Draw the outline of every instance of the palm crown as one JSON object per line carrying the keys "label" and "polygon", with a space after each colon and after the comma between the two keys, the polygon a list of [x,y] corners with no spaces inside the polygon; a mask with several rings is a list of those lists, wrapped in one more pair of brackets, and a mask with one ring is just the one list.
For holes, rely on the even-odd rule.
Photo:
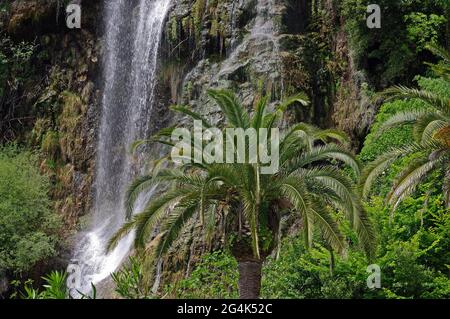
{"label": "palm crown", "polygon": [[[262,260],[273,250],[279,237],[280,221],[283,215],[292,214],[302,220],[304,237],[307,245],[311,245],[314,228],[320,229],[323,238],[336,251],[343,252],[347,246],[333,215],[333,208],[344,212],[357,232],[362,246],[368,255],[373,254],[375,243],[373,230],[358,198],[353,179],[341,168],[346,165],[355,177],[359,176],[360,168],[351,152],[341,145],[328,141],[345,142],[345,136],[337,130],[321,130],[306,124],[298,124],[282,132],[279,147],[279,171],[271,175],[261,175],[259,153],[257,163],[225,164],[186,164],[154,170],[148,175],[137,179],[130,187],[127,194],[127,209],[130,214],[139,193],[160,182],[168,185],[164,193],[149,203],[142,213],[134,216],[129,215],[130,221],[123,226],[110,241],[110,249],[129,231],[136,229],[135,248],[144,248],[156,226],[160,224],[160,232],[145,255],[149,260],[154,261],[162,256],[169,249],[187,220],[197,216],[204,229],[205,237],[211,239],[216,231],[225,232],[234,255],[239,262],[254,262],[260,265]],[[210,90],[209,94],[216,102],[225,116],[227,126],[244,129],[253,128],[257,130],[266,127],[268,133],[277,126],[288,106],[294,102],[309,103],[304,95],[295,96],[279,106],[271,113],[267,112],[267,99],[262,97],[257,104],[253,116],[249,115],[233,94],[227,91]],[[174,109],[202,122],[206,128],[211,126],[203,117],[183,107],[175,107]],[[163,143],[172,144],[162,137],[168,137],[173,128],[164,130],[158,137]],[[256,282],[256,287],[247,296],[257,297],[260,288]],[[246,295],[240,280],[241,297]],[[246,275],[241,272],[241,279]]]}
{"label": "palm crown", "polygon": [[[394,115],[382,125],[377,133],[379,135],[386,130],[396,126],[407,124],[414,124],[414,142],[391,150],[383,154],[365,168],[363,175],[363,197],[368,197],[371,187],[378,176],[382,173],[396,160],[400,157],[415,153],[420,155],[412,162],[398,175],[386,200],[392,207],[394,211],[404,198],[411,194],[421,182],[433,171],[443,169],[445,173],[443,184],[446,204],[450,205],[450,98],[440,96],[428,91],[397,86],[386,90],[381,94],[389,100],[414,98],[421,100],[428,106],[424,108],[401,112]],[[430,49],[437,55],[443,58],[443,62],[437,65],[432,65],[432,69],[445,81],[450,82],[450,54],[443,49],[432,45]]]}

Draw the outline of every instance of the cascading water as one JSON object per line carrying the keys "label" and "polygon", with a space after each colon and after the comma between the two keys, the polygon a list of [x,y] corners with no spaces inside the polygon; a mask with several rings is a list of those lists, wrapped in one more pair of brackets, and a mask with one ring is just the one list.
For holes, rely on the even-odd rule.
{"label": "cascading water", "polygon": [[[117,269],[130,250],[134,235],[132,234],[121,240],[115,250],[107,255],[105,250],[107,242],[125,221],[124,198],[127,188],[133,178],[143,170],[143,153],[132,156],[129,152],[129,148],[133,141],[145,138],[149,128],[149,119],[153,98],[158,49],[165,18],[170,6],[170,0],[105,0],[105,22],[106,34],[103,67],[103,75],[104,85],[102,101],[102,115],[99,135],[98,139],[94,203],[90,230],[83,234],[75,249],[73,261],[77,266],[79,279],[73,288],[87,294],[91,289],[91,283],[96,284],[101,282]],[[141,210],[152,193],[148,193],[138,199],[135,209],[136,213]]]}
{"label": "cascading water", "polygon": [[255,69],[254,71],[259,74],[271,74],[273,70],[277,70],[279,74],[275,74],[269,79],[275,81],[275,78],[281,74],[281,67],[279,41],[277,34],[278,31],[274,21],[276,13],[274,11],[276,7],[275,0],[257,0],[256,5],[256,16],[252,27],[249,33],[244,37],[239,45],[235,46],[237,39],[233,39],[230,54],[222,64],[219,71],[215,76],[212,82],[217,83],[222,79],[233,73],[236,69],[242,66],[242,61],[246,61]]}

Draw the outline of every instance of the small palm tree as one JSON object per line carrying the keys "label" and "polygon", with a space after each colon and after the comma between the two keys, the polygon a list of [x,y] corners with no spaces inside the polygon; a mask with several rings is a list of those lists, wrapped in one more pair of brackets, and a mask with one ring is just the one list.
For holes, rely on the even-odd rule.
{"label": "small palm tree", "polygon": [[[378,135],[393,127],[406,124],[414,124],[414,142],[391,150],[383,154],[365,168],[362,178],[363,182],[362,188],[364,197],[368,197],[371,187],[378,176],[382,173],[396,160],[409,154],[418,153],[419,157],[412,162],[398,175],[386,200],[392,207],[393,212],[404,198],[413,193],[417,186],[432,172],[438,170],[444,170],[445,176],[443,182],[443,189],[447,206],[450,204],[450,99],[440,96],[428,91],[409,88],[401,86],[396,86],[381,93],[387,100],[412,98],[421,100],[428,106],[424,108],[408,111],[399,112],[386,121],[379,129]],[[432,65],[432,69],[444,80],[450,82],[450,54],[443,49],[435,46],[429,46],[431,51],[443,58],[443,62],[437,65]]]}
{"label": "small palm tree", "polygon": [[[352,154],[344,147],[330,141],[344,142],[345,136],[337,130],[320,130],[308,124],[298,124],[283,132],[279,147],[279,171],[271,175],[260,174],[261,161],[259,152],[256,163],[228,164],[188,164],[155,170],[149,175],[137,179],[130,187],[127,194],[127,208],[130,220],[117,232],[110,242],[110,250],[126,234],[136,229],[135,248],[145,249],[146,263],[152,264],[166,253],[178,236],[185,222],[194,217],[203,226],[205,238],[211,240],[215,233],[222,233],[239,265],[239,290],[241,298],[258,298],[260,292],[262,263],[279,243],[280,221],[283,216],[290,214],[301,220],[306,245],[311,246],[314,228],[320,229],[322,236],[335,251],[342,253],[347,247],[333,214],[335,208],[345,212],[359,236],[361,245],[370,256],[373,252],[375,244],[374,233],[355,191],[355,184],[342,168],[349,167],[348,172],[358,176],[360,169]],[[307,100],[304,95],[297,96],[280,105],[273,113],[266,113],[267,98],[261,98],[251,118],[233,94],[227,91],[210,90],[209,94],[216,102],[225,116],[228,127],[247,129],[252,128],[257,129],[266,128],[268,133],[282,118],[287,107],[295,101],[307,105]],[[149,203],[141,214],[130,216],[134,203],[139,194],[157,183],[167,183],[167,190]],[[203,117],[183,107],[175,107],[174,109],[202,122],[205,127],[212,127]],[[150,245],[146,245],[156,225],[161,231]],[[158,135],[170,136],[171,128]]]}

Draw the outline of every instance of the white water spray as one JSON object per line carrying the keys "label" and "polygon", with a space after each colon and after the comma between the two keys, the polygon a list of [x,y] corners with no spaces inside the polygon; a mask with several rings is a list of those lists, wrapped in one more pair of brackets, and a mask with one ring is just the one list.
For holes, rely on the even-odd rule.
{"label": "white water spray", "polygon": [[[136,1],[122,0],[105,0],[105,25],[106,31],[103,66],[103,77],[104,85],[102,101],[102,111],[100,129],[98,140],[93,212],[89,230],[82,235],[75,248],[73,260],[78,266],[80,280],[73,288],[87,294],[91,289],[91,283],[95,285],[109,277],[120,265],[130,251],[134,237],[133,233],[122,239],[116,248],[110,253],[106,254],[106,246],[109,240],[125,221],[124,200],[127,187],[136,175],[142,173],[144,153],[131,155],[128,150],[134,141],[145,138],[148,133],[154,94],[158,50],[165,18],[169,10],[171,0],[140,0]],[[135,208],[135,212],[141,212],[151,195],[150,191],[138,199]]]}

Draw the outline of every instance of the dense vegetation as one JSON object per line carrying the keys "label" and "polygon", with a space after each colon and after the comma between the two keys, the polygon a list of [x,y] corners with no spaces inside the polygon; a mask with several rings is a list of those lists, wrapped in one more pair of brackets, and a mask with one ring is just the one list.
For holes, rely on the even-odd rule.
{"label": "dense vegetation", "polygon": [[[359,177],[360,168],[353,156],[345,147],[331,141],[345,142],[345,136],[337,130],[321,130],[303,123],[287,128],[275,141],[272,130],[280,125],[285,110],[294,102],[306,105],[308,101],[300,94],[279,105],[275,112],[267,112],[267,98],[263,97],[256,105],[253,115],[249,115],[231,92],[222,90],[212,90],[208,93],[216,101],[226,118],[225,128],[218,133],[224,143],[214,147],[210,153],[205,153],[208,145],[204,140],[203,164],[194,159],[195,151],[178,155],[188,161],[180,165],[159,170],[159,165],[148,175],[140,178],[132,184],[127,194],[128,217],[132,220],[125,224],[111,240],[110,247],[115,246],[120,239],[132,230],[136,230],[135,248],[142,250],[146,264],[153,264],[166,253],[180,234],[183,225],[199,213],[199,221],[207,242],[221,237],[238,262],[239,276],[239,289],[241,298],[257,298],[260,294],[261,268],[264,261],[280,243],[282,218],[301,219],[305,246],[312,247],[315,230],[319,233],[330,249],[342,254],[346,251],[346,244],[333,215],[334,210],[340,210],[350,221],[357,235],[354,239],[370,258],[375,250],[375,235],[357,194],[354,181],[344,173],[343,167],[347,166],[350,174]],[[256,138],[259,150],[252,154],[251,145],[246,145],[243,155],[233,146],[233,157],[239,161],[235,164],[211,161],[205,154],[213,158],[225,154],[238,137],[228,132],[229,128],[244,130],[252,129],[259,134]],[[138,215],[131,217],[131,213],[139,194],[157,183],[169,183],[168,191],[152,202]],[[276,171],[264,173],[262,154],[275,153],[274,149],[268,150],[267,141],[279,149]],[[145,248],[153,229],[161,222],[161,233],[154,240],[154,250],[150,252]],[[182,107],[174,109],[201,121],[205,128],[212,128],[208,120]],[[164,143],[170,144],[172,133],[176,127],[156,135],[160,138],[169,137]],[[187,146],[202,149],[192,138]],[[175,160],[166,155],[162,159]],[[167,215],[169,207],[173,212]]]}
{"label": "dense vegetation", "polygon": [[[442,185],[447,181],[443,177],[448,171],[448,166],[444,161],[442,166],[431,174],[417,187],[412,188],[409,196],[399,203],[394,213],[383,199],[387,196],[396,177],[404,170],[411,171],[411,165],[417,162],[424,155],[420,149],[408,156],[399,158],[392,158],[389,166],[383,168],[382,175],[372,181],[373,195],[367,203],[367,210],[374,221],[379,235],[379,248],[373,261],[382,268],[382,289],[377,290],[369,289],[366,284],[367,272],[367,261],[361,253],[351,248],[347,257],[334,259],[329,250],[319,244],[312,249],[307,250],[300,239],[284,243],[280,256],[267,261],[263,272],[262,297],[272,298],[450,298],[450,250],[450,215],[446,205],[447,188]],[[384,155],[387,150],[412,145],[414,138],[411,117],[405,120],[405,114],[425,114],[415,112],[427,110],[426,116],[430,117],[430,101],[418,94],[419,99],[398,100],[384,104],[378,114],[372,129],[359,156],[362,161],[366,163]],[[208,254],[189,277],[176,285],[167,287],[167,293],[171,296],[188,298],[223,297],[237,297],[237,277],[235,262],[226,251]],[[421,91],[408,93],[427,92],[427,97],[439,97],[448,104],[450,97],[450,83],[443,78],[432,78],[416,77]],[[344,222],[341,226],[349,240],[355,236]],[[393,126],[391,122],[398,119],[398,113],[407,125]],[[446,128],[448,122],[439,122],[441,126],[435,126],[433,130],[438,131]],[[409,91],[404,88],[394,90],[398,95]],[[422,180],[417,179],[412,182],[416,185]],[[428,138],[434,135],[429,131]]]}
{"label": "dense vegetation", "polygon": [[30,274],[33,269],[55,255],[58,242],[58,233],[60,225],[58,216],[51,211],[51,202],[48,195],[50,185],[48,178],[40,174],[37,164],[37,159],[35,155],[14,146],[0,147],[0,273],[19,276]]}
{"label": "dense vegetation", "polygon": [[[210,96],[227,118],[222,127],[283,127],[281,173],[274,176],[260,176],[258,165],[189,165],[163,168],[158,161],[150,174],[139,179],[129,187],[127,206],[129,212],[140,192],[157,182],[166,184],[159,196],[149,204],[141,214],[132,217],[111,242],[111,247],[130,230],[137,230],[135,253],[123,267],[112,275],[117,296],[124,298],[232,298],[245,297],[280,298],[450,298],[450,81],[449,70],[450,30],[450,3],[446,0],[377,0],[382,8],[382,29],[368,30],[365,19],[367,0],[337,1],[333,20],[321,9],[314,8],[297,52],[303,55],[309,70],[289,70],[286,90],[289,94],[304,90],[311,96],[299,95],[285,103],[279,101],[279,92],[266,98],[262,92],[249,113],[229,90],[210,91]],[[74,228],[79,216],[73,212],[82,206],[71,193],[74,186],[76,159],[84,172],[90,172],[87,164],[86,129],[80,126],[87,113],[90,93],[87,85],[75,95],[78,78],[87,76],[87,65],[79,74],[68,69],[74,66],[66,61],[60,66],[50,66],[52,53],[45,43],[59,38],[23,39],[12,37],[0,30],[0,298],[59,299],[69,298],[66,285],[67,275],[55,260],[62,251],[64,239]],[[349,143],[347,136],[334,128],[316,128],[332,123],[322,120],[331,116],[321,114],[310,117],[320,123],[297,124],[295,118],[306,118],[308,99],[316,107],[337,101],[336,90],[350,91],[346,77],[355,79],[359,98],[368,104],[375,115],[369,129],[360,136],[361,141]],[[164,282],[158,291],[151,291],[156,260],[171,253],[186,223],[192,223],[202,230],[197,233],[204,241],[201,254],[186,274],[182,268],[176,280]],[[381,288],[372,289],[367,286],[367,266],[377,264],[381,270]],[[340,22],[349,44],[343,45],[352,57],[342,58],[335,42]],[[201,34],[201,11],[205,1],[196,1],[192,32],[196,38]],[[185,106],[172,108],[211,127],[209,120]],[[174,128],[167,128],[157,135],[158,141],[170,144],[166,139]],[[317,86],[307,91],[294,72],[301,73],[301,79]],[[7,2],[0,5],[0,16],[11,8]],[[185,34],[186,20],[173,29]],[[71,51],[69,60],[78,61],[77,54]],[[153,233],[155,226],[162,232],[155,238]],[[93,293],[83,298],[96,298],[95,286]],[[275,108],[277,112],[269,113],[266,108]],[[349,67],[354,72],[343,76]],[[52,71],[43,76],[44,68]]]}

